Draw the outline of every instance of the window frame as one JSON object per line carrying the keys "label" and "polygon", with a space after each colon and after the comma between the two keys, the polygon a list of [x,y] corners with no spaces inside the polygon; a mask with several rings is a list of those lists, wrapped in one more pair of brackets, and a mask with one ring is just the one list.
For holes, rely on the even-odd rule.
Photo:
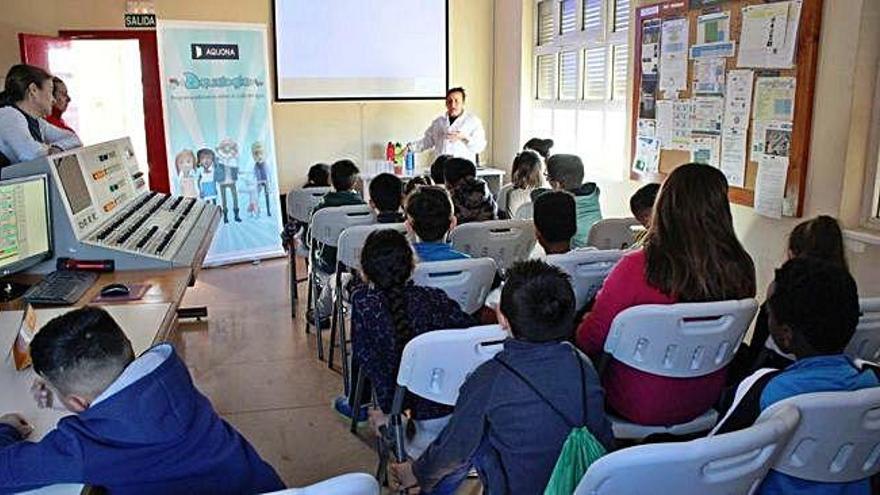
{"label": "window frame", "polygon": [[880,66],[878,66],[875,78],[875,87],[869,131],[868,148],[867,146],[862,207],[861,226],[873,230],[880,230]]}

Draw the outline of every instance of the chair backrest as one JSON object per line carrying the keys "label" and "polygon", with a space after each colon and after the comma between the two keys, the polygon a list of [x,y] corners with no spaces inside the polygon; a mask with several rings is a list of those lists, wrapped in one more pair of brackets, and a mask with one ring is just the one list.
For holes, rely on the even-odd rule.
{"label": "chair backrest", "polygon": [[880,297],[874,297],[872,298],[861,298],[860,301],[861,316],[855,332],[845,352],[851,357],[858,358],[876,363],[880,362]]}
{"label": "chair backrest", "polygon": [[532,202],[526,202],[521,205],[514,213],[514,218],[521,220],[532,220],[534,216],[534,206]]}
{"label": "chair backrest", "polygon": [[499,190],[497,196],[497,202],[498,210],[503,212],[507,210],[508,195],[510,190],[514,187],[512,183],[509,183],[502,186]]}
{"label": "chair backrest", "polygon": [[576,299],[576,308],[579,310],[595,296],[609,273],[625,252],[621,250],[609,250],[577,249],[564,254],[548,255],[544,260],[549,264],[557,266],[570,276]]}
{"label": "chair backrest", "polygon": [[575,495],[608,495],[648,493],[717,495],[750,494],[755,491],[793,433],[799,421],[799,413],[796,407],[786,407],[748,428],[730,433],[702,438],[687,442],[651,444],[622,449],[602,457],[591,465],[575,491]]}
{"label": "chair backrest", "polygon": [[288,216],[299,222],[309,222],[311,213],[314,208],[324,198],[322,197],[331,191],[331,187],[316,187],[312,188],[300,188],[291,190],[287,197],[287,210]]}
{"label": "chair backrest", "polygon": [[594,224],[591,228],[588,236],[587,245],[601,250],[618,249],[626,249],[632,246],[635,240],[633,227],[641,225],[635,218],[611,218],[601,220]]}
{"label": "chair backrest", "polygon": [[773,470],[802,479],[820,482],[850,482],[864,479],[880,472],[880,386],[856,391],[812,393],[794,396],[779,402],[764,411],[761,418],[774,414],[778,409],[792,406],[797,407],[801,414],[801,420],[794,434],[773,466]]}
{"label": "chair backrest", "polygon": [[613,320],[610,332],[606,340],[604,350],[622,363],[645,372],[661,376],[682,378],[703,376],[721,369],[731,361],[757,311],[758,305],[755,299],[663,305],[644,305],[631,307],[619,313]]}
{"label": "chair backrest", "polygon": [[383,224],[376,224],[367,225],[357,225],[346,228],[339,236],[338,243],[337,260],[350,268],[361,269],[361,255],[366,239],[372,232],[382,230],[395,230],[404,233],[406,233],[405,223]]}
{"label": "chair backrest", "polygon": [[471,314],[479,310],[483,305],[492,285],[497,269],[495,262],[490,258],[472,258],[443,261],[417,263],[412,279],[416,285],[435,287],[444,290],[449,298],[455,300],[464,312]]}
{"label": "chair backrest", "polygon": [[466,223],[456,227],[450,234],[451,243],[455,249],[467,253],[475,258],[488,257],[494,259],[500,269],[508,269],[514,262],[528,258],[536,243],[534,226],[531,221],[513,219]]}
{"label": "chair backrest", "polygon": [[312,217],[310,233],[312,240],[318,241],[326,246],[338,247],[339,236],[347,228],[358,225],[370,225],[375,223],[375,216],[369,205],[353,205],[323,208],[317,211]]}
{"label": "chair backrest", "polygon": [[459,390],[467,378],[476,368],[499,352],[503,347],[503,342],[507,337],[507,333],[497,325],[486,325],[466,329],[430,331],[417,336],[408,342],[403,351],[397,379],[398,386],[406,388],[409,392],[438,403],[452,405],[457,401]]}
{"label": "chair backrest", "polygon": [[353,473],[338,476],[303,488],[295,488],[274,492],[265,495],[380,495],[380,488],[376,478],[371,475],[364,473]]}

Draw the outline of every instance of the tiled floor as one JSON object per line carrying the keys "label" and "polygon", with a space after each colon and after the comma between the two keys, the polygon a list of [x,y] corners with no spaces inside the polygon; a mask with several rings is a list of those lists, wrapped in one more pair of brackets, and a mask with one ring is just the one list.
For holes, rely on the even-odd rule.
{"label": "tiled floor", "polygon": [[[347,424],[331,410],[330,403],[342,388],[341,376],[316,359],[314,334],[306,335],[303,328],[305,284],[300,284],[301,297],[296,320],[290,318],[286,260],[280,258],[257,265],[246,264],[201,271],[197,285],[188,291],[183,306],[207,305],[210,317],[204,322],[182,324],[175,342],[188,365],[197,385],[211,400],[218,411],[247,437],[266,460],[272,464],[289,486],[302,486],[339,474],[355,471],[373,472],[376,464],[375,452],[366,433],[362,439],[349,433]],[[459,493],[480,493],[472,482]]]}

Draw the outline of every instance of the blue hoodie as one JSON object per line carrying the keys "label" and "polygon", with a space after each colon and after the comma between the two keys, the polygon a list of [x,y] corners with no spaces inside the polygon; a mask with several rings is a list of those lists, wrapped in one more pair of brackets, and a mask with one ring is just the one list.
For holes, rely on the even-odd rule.
{"label": "blue hoodie", "polygon": [[22,441],[11,427],[0,425],[0,493],[18,492],[57,483],[81,483],[107,488],[112,494],[250,494],[281,490],[284,485],[272,467],[262,460],[250,444],[234,429],[217,415],[208,399],[196,389],[185,366],[170,345],[163,344],[152,348],[128,366],[119,378],[83,413],[62,418],[56,428],[37,443]]}

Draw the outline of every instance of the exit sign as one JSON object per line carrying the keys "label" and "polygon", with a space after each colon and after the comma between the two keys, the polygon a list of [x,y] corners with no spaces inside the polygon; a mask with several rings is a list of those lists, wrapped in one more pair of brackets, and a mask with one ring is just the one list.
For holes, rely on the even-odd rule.
{"label": "exit sign", "polygon": [[126,13],[124,17],[125,25],[126,28],[156,28],[156,14],[150,14]]}

